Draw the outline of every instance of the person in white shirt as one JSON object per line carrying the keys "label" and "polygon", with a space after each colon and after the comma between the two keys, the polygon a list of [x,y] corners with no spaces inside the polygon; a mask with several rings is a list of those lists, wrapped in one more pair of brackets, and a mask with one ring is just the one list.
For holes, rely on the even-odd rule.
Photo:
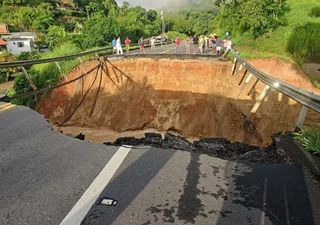
{"label": "person in white shirt", "polygon": [[122,48],[121,41],[120,37],[118,37],[116,45],[117,53],[118,54],[123,54],[123,49]]}
{"label": "person in white shirt", "polygon": [[231,50],[232,46],[232,42],[230,37],[227,37],[224,43],[224,48],[225,46],[223,57],[226,57],[230,50]]}
{"label": "person in white shirt", "polygon": [[153,37],[150,39],[151,49],[154,49],[155,47],[155,43],[156,41],[154,37]]}

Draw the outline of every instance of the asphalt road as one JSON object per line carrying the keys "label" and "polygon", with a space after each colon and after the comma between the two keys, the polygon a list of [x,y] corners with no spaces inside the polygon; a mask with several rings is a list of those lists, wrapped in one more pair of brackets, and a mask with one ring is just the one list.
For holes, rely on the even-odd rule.
{"label": "asphalt road", "polygon": [[[59,224],[106,225],[190,224],[207,225],[272,225],[319,225],[319,189],[300,167],[295,166],[246,164],[226,161],[204,155],[178,151],[157,149],[149,147],[133,148],[126,146],[121,148],[87,143],[53,131],[43,116],[27,108],[0,104],[0,225],[55,225]],[[101,200],[108,200],[106,204]]]}
{"label": "asphalt road", "polygon": [[[147,54],[186,54],[186,47],[183,41],[181,44],[177,49],[175,45],[176,44],[171,44],[160,46],[156,46],[155,48],[151,49],[150,47],[146,48],[144,53]],[[190,45],[190,54],[195,54],[195,53],[199,54],[200,52],[200,51],[197,45],[191,44]],[[209,48],[204,51],[204,54],[213,54],[213,52],[212,48]],[[133,50],[135,51],[130,51],[130,54],[144,54],[138,50]]]}

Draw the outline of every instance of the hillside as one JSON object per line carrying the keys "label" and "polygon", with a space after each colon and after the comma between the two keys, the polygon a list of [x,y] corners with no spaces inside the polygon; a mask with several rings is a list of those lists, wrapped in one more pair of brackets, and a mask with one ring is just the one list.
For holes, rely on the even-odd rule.
{"label": "hillside", "polygon": [[[299,35],[294,32],[297,27],[304,26],[310,23],[315,23],[320,24],[320,17],[310,16],[312,9],[316,7],[320,7],[320,0],[286,0],[287,8],[285,15],[286,22],[286,26],[281,26],[276,29],[275,30],[255,39],[252,38],[245,35],[234,38],[237,44],[243,46],[251,47],[255,50],[265,53],[265,57],[269,57],[275,54],[283,58],[292,59],[293,57],[288,50],[288,44],[290,39],[293,35],[297,35],[296,38],[300,39]],[[255,56],[255,52],[248,50],[244,50],[247,55]],[[263,54],[260,54],[258,56],[262,58]]]}

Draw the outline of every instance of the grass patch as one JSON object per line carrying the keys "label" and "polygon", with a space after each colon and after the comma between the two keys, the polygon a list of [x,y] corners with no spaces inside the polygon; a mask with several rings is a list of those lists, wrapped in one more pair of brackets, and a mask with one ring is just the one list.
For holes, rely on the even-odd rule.
{"label": "grass patch", "polygon": [[318,130],[309,130],[307,131],[302,131],[298,133],[295,133],[295,137],[301,144],[305,149],[315,155],[320,156],[320,131]]}
{"label": "grass patch", "polygon": [[[80,61],[76,59],[71,59],[73,60],[68,60],[59,62],[61,69],[61,73],[58,67],[55,63],[51,63],[41,64],[35,65],[28,69],[28,72],[31,76],[35,84],[38,89],[49,87],[56,84],[62,77],[62,74],[66,74],[72,70]],[[42,58],[47,58],[60,56],[78,53],[82,50],[74,44],[66,43],[54,49],[50,52],[42,54]],[[9,96],[13,96],[21,94],[32,91],[32,89],[27,79],[23,75],[16,77],[13,88],[8,94]],[[26,105],[30,107],[34,107],[34,99],[30,98],[17,98],[12,101],[16,104]]]}

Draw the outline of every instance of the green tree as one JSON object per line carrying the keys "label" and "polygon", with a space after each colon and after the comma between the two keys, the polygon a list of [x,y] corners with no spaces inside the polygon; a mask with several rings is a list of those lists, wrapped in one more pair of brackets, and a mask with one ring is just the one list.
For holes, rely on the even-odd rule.
{"label": "green tree", "polygon": [[231,0],[230,2],[221,4],[220,12],[215,21],[219,29],[226,31],[231,31],[234,33],[242,33],[247,32],[253,35],[253,37],[257,37],[262,34],[268,31],[277,27],[285,22],[283,16],[285,11],[285,7],[284,0]]}
{"label": "green tree", "polygon": [[112,17],[108,17],[103,14],[102,12],[99,12],[94,14],[91,18],[86,21],[83,30],[81,37],[80,43],[79,43],[82,48],[88,48],[96,46],[104,46],[108,44],[112,39],[115,35],[118,35],[118,32],[116,22]]}
{"label": "green tree", "polygon": [[53,7],[51,4],[47,3],[43,3],[41,4],[35,8],[35,17],[32,23],[32,25],[34,29],[44,33],[48,30],[49,27],[55,23],[53,11]]}
{"label": "green tree", "polygon": [[64,28],[60,26],[53,25],[49,27],[46,37],[46,41],[51,49],[53,47],[58,45],[62,43],[66,38],[66,33]]}

